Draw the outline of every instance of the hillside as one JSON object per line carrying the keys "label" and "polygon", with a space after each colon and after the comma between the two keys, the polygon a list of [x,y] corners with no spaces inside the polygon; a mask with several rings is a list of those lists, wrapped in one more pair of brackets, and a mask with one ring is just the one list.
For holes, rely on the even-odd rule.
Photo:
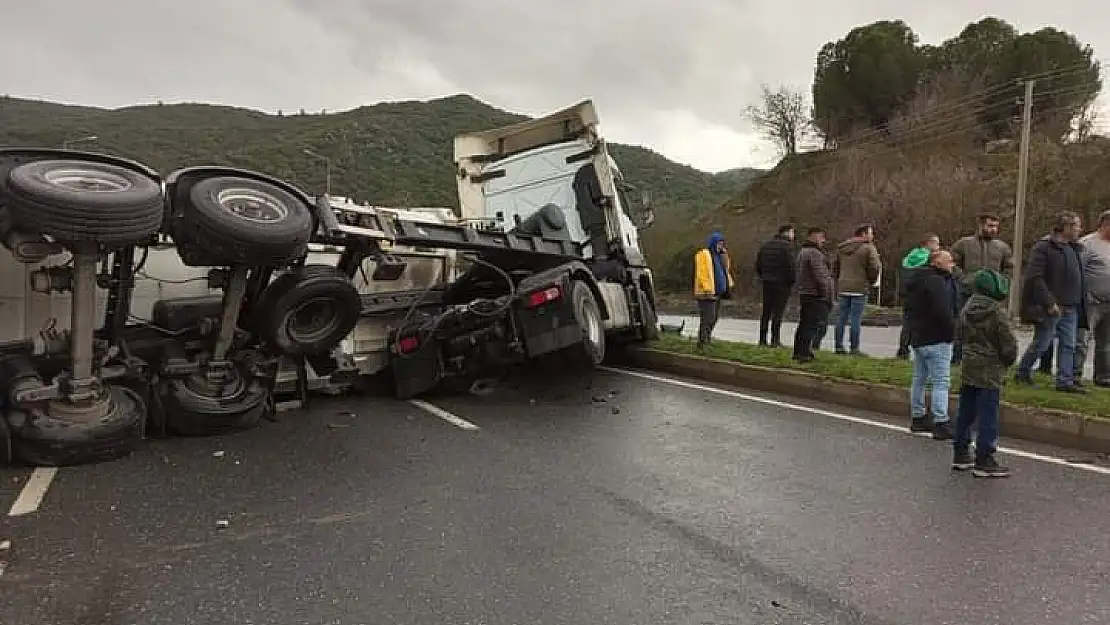
{"label": "hillside", "polygon": [[[1016,144],[996,145],[989,149],[959,141],[914,141],[903,144],[865,146],[800,154],[784,160],[729,201],[685,224],[676,224],[664,238],[654,238],[653,258],[659,284],[667,291],[685,292],[688,286],[693,250],[712,229],[721,229],[728,239],[742,294],[753,294],[757,283],[751,268],[758,247],[782,223],[793,223],[801,234],[807,226],[820,226],[827,230],[831,245],[849,236],[858,223],[874,223],[878,247],[888,268],[898,263],[905,252],[926,232],[937,232],[946,245],[974,231],[977,214],[988,210],[1002,217],[1002,238],[1013,241],[1014,201],[1018,155]],[[1110,140],[1097,136],[1081,142],[1066,143],[1036,135],[1031,143],[1025,232],[1021,245],[1025,250],[1049,230],[1056,211],[1067,209],[1080,213],[1088,230],[1094,227],[1099,213],[1110,206]],[[895,298],[897,272],[887,269],[884,279],[884,302]]]}
{"label": "hillside", "polygon": [[[202,104],[149,105],[110,110],[4,97],[0,99],[0,146],[60,146],[64,142],[95,135],[97,140],[79,144],[79,148],[119,155],[141,161],[163,172],[188,165],[219,164],[250,168],[289,180],[312,192],[324,188],[325,174],[323,163],[303,153],[306,148],[332,158],[332,193],[384,205],[457,205],[452,170],[452,139],[456,134],[514,123],[526,118],[488,105],[469,96],[457,95],[424,102],[415,101],[383,103],[331,114],[270,114],[246,109]],[[717,206],[743,188],[751,178],[733,174],[717,176],[673,162],[646,148],[616,144],[611,149],[630,182],[648,190],[660,213],[681,212],[686,218]]]}

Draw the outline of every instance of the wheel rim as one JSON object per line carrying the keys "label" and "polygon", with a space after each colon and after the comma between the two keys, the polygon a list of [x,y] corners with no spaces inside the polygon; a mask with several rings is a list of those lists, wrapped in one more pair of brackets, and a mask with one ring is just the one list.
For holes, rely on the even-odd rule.
{"label": "wheel rim", "polygon": [[334,303],[330,300],[323,298],[314,298],[303,303],[295,308],[286,315],[284,324],[289,337],[295,342],[305,344],[321,340],[335,331],[340,322],[340,316]]}
{"label": "wheel rim", "polygon": [[125,177],[101,170],[77,167],[69,167],[46,171],[42,177],[51,185],[78,192],[111,193],[117,193],[133,188],[133,183]]}
{"label": "wheel rim", "polygon": [[290,212],[278,199],[271,195],[254,189],[225,189],[217,194],[217,203],[226,211],[243,220],[258,223],[271,223],[284,220]]}

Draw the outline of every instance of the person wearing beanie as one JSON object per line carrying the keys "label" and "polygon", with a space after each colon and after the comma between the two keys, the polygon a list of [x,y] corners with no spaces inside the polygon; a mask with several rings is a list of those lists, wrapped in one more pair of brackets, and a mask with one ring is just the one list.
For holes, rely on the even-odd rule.
{"label": "person wearing beanie", "polygon": [[902,259],[899,295],[903,305],[903,316],[899,339],[899,346],[895,357],[908,360],[910,353],[910,342],[909,321],[905,310],[905,302],[907,297],[906,286],[910,281],[916,270],[928,264],[930,254],[941,247],[939,236],[933,233],[927,233],[922,239],[918,246],[913,249]]}
{"label": "person wearing beanie", "polygon": [[[961,471],[971,469],[976,477],[1007,477],[1010,471],[995,460],[999,432],[1001,391],[1007,369],[1017,361],[1018,346],[1004,303],[1010,292],[1010,281],[998,271],[983,269],[976,272],[969,280],[972,292],[959,316],[957,334],[963,345],[962,375],[953,445],[953,469]],[[970,453],[971,429],[977,423],[978,428],[974,456]]]}

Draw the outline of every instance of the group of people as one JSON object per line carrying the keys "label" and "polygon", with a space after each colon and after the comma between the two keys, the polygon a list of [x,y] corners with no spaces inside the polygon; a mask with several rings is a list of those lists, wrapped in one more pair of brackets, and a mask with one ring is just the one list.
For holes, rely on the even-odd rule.
{"label": "group of people", "polygon": [[[1094,339],[1094,385],[1110,387],[1110,210],[1100,214],[1096,230],[1082,237],[1082,219],[1072,211],[1059,213],[1051,232],[1034,243],[1021,277],[1021,320],[1034,326],[1033,340],[1019,359],[1017,342],[1006,306],[1014,276],[1013,249],[998,237],[1001,219],[995,214],[980,214],[976,232],[944,248],[938,236],[929,232],[902,260],[899,291],[904,307],[898,357],[913,359],[913,381],[910,394],[910,431],[953,442],[953,468],[984,477],[1006,476],[1010,472],[995,460],[999,420],[1000,396],[1007,370],[1016,363],[1014,381],[1021,384],[1035,384],[1032,373],[1039,360],[1043,371],[1055,359],[1055,390],[1067,393],[1087,393],[1081,379],[1090,340]],[[799,317],[793,345],[793,360],[803,363],[812,361],[824,338],[833,305],[838,308],[834,339],[835,352],[860,355],[862,319],[870,290],[879,284],[883,267],[871,224],[859,225],[850,238],[838,244],[834,254],[826,254],[826,232],[820,227],[809,228],[798,252],[794,250],[795,228],[786,224],[758,252],[754,267],[764,289],[759,341],[760,346],[781,347],[781,325],[792,292],[798,293]],[[721,299],[730,298],[735,285],[724,237],[715,232],[695,258],[695,294],[701,315],[698,345],[707,346],[719,315]],[[951,365],[960,364],[962,373],[955,427],[951,426],[948,411]],[[971,430],[978,423],[974,455],[971,449]],[[931,390],[931,400],[926,405],[926,390]]]}

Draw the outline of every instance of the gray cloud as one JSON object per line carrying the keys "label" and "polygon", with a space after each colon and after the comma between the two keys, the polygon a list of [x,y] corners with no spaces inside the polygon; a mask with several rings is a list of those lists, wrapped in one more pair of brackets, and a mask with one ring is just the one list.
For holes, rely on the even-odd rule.
{"label": "gray cloud", "polygon": [[[108,106],[155,101],[207,101],[267,109],[342,109],[387,99],[427,98],[463,90],[509,110],[538,114],[591,96],[598,102],[608,134],[617,140],[649,145],[678,160],[713,169],[766,162],[773,154],[754,137],[742,113],[765,82],[808,88],[816,49],[858,24],[889,17],[890,3],[876,0],[754,2],[748,0],[616,0],[600,3],[583,0],[192,0],[43,0],[6,7],[0,29],[0,90],[15,95]],[[1070,30],[1105,54],[1110,48],[1110,10],[1093,0],[1062,0],[1052,3],[978,1],[974,10],[958,0],[936,0],[926,5],[901,7],[898,12],[928,41],[938,42],[984,14],[997,14],[1027,31],[1049,23]]]}

